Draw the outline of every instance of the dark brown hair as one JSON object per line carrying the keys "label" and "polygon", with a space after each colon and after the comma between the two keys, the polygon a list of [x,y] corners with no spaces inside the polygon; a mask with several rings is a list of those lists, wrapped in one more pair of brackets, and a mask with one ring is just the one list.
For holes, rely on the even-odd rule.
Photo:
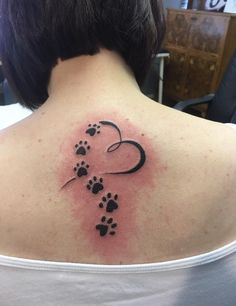
{"label": "dark brown hair", "polygon": [[99,52],[100,47],[118,52],[132,69],[139,84],[141,86],[153,54],[157,53],[161,45],[165,29],[162,2],[157,0],[19,0],[0,0],[0,57],[2,61],[4,73],[12,88],[22,104],[32,109],[36,109],[45,102],[48,96],[47,89],[52,68],[56,65],[58,57],[63,60],[82,55],[93,55]]}

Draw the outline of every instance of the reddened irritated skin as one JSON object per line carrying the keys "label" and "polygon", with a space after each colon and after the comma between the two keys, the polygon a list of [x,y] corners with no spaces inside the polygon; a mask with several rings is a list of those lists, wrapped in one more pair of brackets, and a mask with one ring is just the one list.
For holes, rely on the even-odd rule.
{"label": "reddened irritated skin", "polygon": [[71,212],[74,220],[78,222],[80,230],[92,249],[100,257],[108,262],[116,260],[123,255],[127,257],[132,256],[132,242],[137,238],[136,221],[136,211],[141,200],[140,196],[145,190],[154,188],[154,178],[158,164],[157,156],[152,147],[150,139],[142,133],[142,129],[131,124],[128,119],[119,118],[113,114],[112,115],[88,116],[87,120],[80,124],[70,133],[61,148],[63,161],[60,177],[61,192],[68,198],[71,205]]}

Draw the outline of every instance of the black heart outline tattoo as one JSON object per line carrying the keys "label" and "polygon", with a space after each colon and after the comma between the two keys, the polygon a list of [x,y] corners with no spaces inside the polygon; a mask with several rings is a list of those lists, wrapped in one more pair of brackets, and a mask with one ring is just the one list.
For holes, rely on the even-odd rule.
{"label": "black heart outline tattoo", "polygon": [[119,141],[111,145],[107,150],[108,154],[109,153],[116,151],[122,144],[129,144],[135,147],[139,151],[140,155],[140,159],[138,163],[132,168],[130,170],[117,172],[113,172],[105,173],[106,174],[118,175],[125,174],[131,174],[137,171],[142,168],[145,163],[146,159],[146,155],[144,150],[140,144],[135,141],[131,140],[122,140],[122,137],[120,129],[112,122],[108,121],[100,121],[99,123],[106,126],[110,126],[116,129],[119,135]]}

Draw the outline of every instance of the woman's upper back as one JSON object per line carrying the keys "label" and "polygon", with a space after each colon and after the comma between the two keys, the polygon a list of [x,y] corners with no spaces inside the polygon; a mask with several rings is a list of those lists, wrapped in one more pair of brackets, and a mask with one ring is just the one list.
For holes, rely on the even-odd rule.
{"label": "woman's upper back", "polygon": [[110,106],[107,100],[97,104],[90,100],[89,107],[85,106],[79,111],[77,106],[66,113],[64,106],[60,106],[53,111],[53,104],[42,108],[23,122],[1,133],[0,160],[2,177],[0,189],[1,199],[1,217],[0,228],[1,236],[0,253],[5,255],[50,260],[75,262],[116,264],[127,263],[157,262],[185,257],[213,250],[236,239],[234,198],[235,194],[236,165],[235,160],[236,134],[228,127],[180,113],[154,103],[140,95],[133,100],[114,99]]}

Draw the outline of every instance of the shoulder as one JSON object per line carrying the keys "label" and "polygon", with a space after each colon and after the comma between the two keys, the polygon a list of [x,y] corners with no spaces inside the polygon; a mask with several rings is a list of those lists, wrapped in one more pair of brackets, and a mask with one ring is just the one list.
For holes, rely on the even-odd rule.
{"label": "shoulder", "polygon": [[236,133],[236,124],[231,123],[227,123],[227,124],[224,125],[231,128],[234,130],[235,130]]}

